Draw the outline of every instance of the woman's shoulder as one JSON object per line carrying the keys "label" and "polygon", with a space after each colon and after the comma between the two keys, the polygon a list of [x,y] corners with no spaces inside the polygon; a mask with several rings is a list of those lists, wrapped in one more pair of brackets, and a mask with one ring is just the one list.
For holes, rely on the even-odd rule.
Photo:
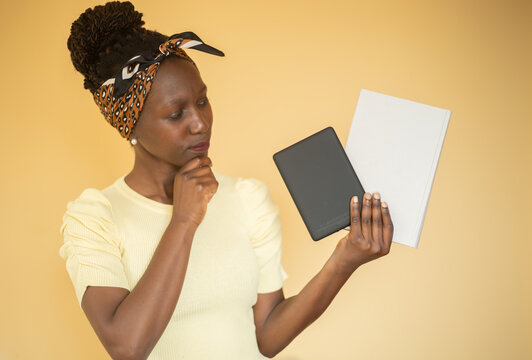
{"label": "woman's shoulder", "polygon": [[110,208],[111,204],[107,198],[104,194],[102,190],[91,187],[82,190],[78,196],[73,199],[68,201],[66,206],[67,210],[79,210],[83,209],[97,211],[102,211]]}
{"label": "woman's shoulder", "polygon": [[101,190],[91,187],[82,190],[78,196],[67,202],[65,211],[63,215],[61,229],[62,229],[67,225],[78,224],[80,223],[85,225],[90,224],[101,225],[112,223],[112,207],[110,202]]}
{"label": "woman's shoulder", "polygon": [[236,176],[230,175],[213,170],[213,173],[219,183],[219,187],[223,187],[223,190],[231,191],[239,195],[240,197],[249,198],[263,197],[269,194],[268,186],[264,181],[254,177],[250,177]]}
{"label": "woman's shoulder", "polygon": [[275,215],[279,214],[279,207],[274,201],[268,186],[266,182],[256,177],[230,176],[225,178],[226,186],[230,187],[238,201],[243,212],[244,216],[248,218],[248,222],[252,227],[256,222],[260,222],[264,220],[266,216]]}

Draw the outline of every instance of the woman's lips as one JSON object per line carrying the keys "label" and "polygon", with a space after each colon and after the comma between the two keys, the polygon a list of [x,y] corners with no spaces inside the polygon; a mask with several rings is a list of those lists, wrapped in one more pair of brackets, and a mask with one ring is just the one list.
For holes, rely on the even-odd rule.
{"label": "woman's lips", "polygon": [[194,147],[191,147],[188,149],[194,152],[206,152],[209,147],[209,142],[204,142],[206,143],[203,143],[198,146]]}

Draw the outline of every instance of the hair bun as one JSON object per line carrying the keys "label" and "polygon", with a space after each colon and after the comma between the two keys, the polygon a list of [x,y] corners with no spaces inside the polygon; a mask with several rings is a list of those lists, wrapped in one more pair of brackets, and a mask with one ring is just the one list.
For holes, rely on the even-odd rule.
{"label": "hair bun", "polygon": [[71,53],[71,57],[74,67],[85,76],[85,89],[94,88],[97,80],[95,77],[97,64],[101,51],[105,52],[109,46],[119,46],[115,41],[115,36],[127,36],[128,33],[136,33],[142,30],[144,23],[142,19],[142,14],[135,10],[133,4],[128,1],[112,1],[102,5],[98,5],[93,8],[88,8],[72,23],[70,36],[67,41],[67,47]]}

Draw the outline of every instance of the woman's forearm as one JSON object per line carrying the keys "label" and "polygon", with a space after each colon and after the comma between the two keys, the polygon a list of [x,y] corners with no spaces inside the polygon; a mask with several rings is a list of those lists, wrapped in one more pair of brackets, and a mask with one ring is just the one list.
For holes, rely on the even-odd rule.
{"label": "woman's forearm", "polygon": [[344,242],[340,241],[331,256],[323,267],[298,294],[282,301],[273,309],[262,327],[257,333],[259,347],[264,356],[273,357],[283,349],[300,333],[320,316],[330,304],[336,295],[349,278],[354,270],[345,270],[340,261],[338,255]]}
{"label": "woman's forearm", "polygon": [[111,328],[120,339],[116,341],[121,349],[118,353],[127,354],[127,358],[146,358],[156,344],[167,325],[175,309],[183,284],[189,258],[192,241],[196,230],[196,226],[181,222],[170,222],[160,241],[146,270],[133,289],[118,307],[113,317]]}

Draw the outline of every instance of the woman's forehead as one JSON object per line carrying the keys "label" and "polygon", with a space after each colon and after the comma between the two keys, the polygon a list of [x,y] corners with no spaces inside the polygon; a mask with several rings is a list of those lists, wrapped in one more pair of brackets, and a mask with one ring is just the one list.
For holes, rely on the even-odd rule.
{"label": "woman's forehead", "polygon": [[162,114],[190,101],[194,102],[196,98],[206,92],[206,86],[203,82],[198,72],[193,64],[189,63],[190,67],[185,64],[170,65],[170,60],[164,69],[160,68],[155,77],[145,105],[148,112],[155,111]]}
{"label": "woman's forehead", "polygon": [[195,94],[201,92],[205,86],[197,69],[193,64],[185,60],[172,60],[168,59],[162,62],[154,79],[154,80],[151,92],[155,92],[158,97],[164,98],[169,96],[172,97],[177,93],[181,93],[185,94],[190,93]]}
{"label": "woman's forehead", "polygon": [[167,56],[161,63],[158,70],[158,73],[161,72],[165,74],[165,76],[182,77],[199,77],[199,73],[195,65],[189,61],[174,55],[172,56]]}

